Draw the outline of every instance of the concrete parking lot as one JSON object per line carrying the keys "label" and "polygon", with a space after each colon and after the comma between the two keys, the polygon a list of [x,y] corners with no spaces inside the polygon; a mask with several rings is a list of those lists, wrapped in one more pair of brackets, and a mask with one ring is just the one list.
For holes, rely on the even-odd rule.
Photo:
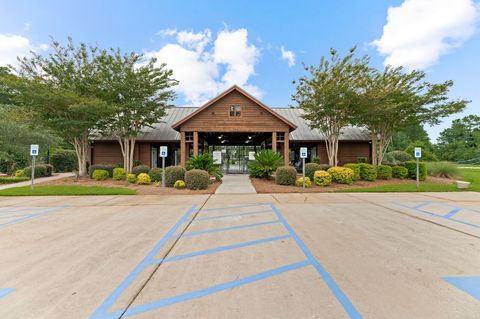
{"label": "concrete parking lot", "polygon": [[476,193],[327,194],[281,194],[160,196],[32,197],[0,198],[0,318],[314,318],[480,318],[480,196]]}

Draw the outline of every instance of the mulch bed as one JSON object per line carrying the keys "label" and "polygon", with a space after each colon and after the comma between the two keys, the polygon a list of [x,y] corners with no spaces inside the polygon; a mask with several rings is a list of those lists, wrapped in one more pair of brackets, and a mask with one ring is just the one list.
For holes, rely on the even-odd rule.
{"label": "mulch bed", "polygon": [[164,188],[160,186],[150,185],[140,185],[128,183],[124,181],[117,181],[112,179],[108,179],[104,181],[96,181],[86,177],[80,178],[77,182],[73,177],[41,183],[41,185],[67,185],[90,186],[115,187],[125,187],[136,190],[138,195],[181,195],[204,194],[213,194],[221,183],[210,184],[207,189],[203,190],[176,189],[172,187],[166,187]]}
{"label": "mulch bed", "polygon": [[[416,180],[407,179],[401,180],[403,179],[378,180],[374,182],[365,181],[359,180],[350,185],[333,183],[325,187],[315,185],[312,181],[312,187],[303,189],[302,187],[292,186],[277,185],[272,177],[268,180],[264,179],[251,178],[252,184],[258,193],[316,193],[335,192],[336,190],[352,188],[366,188],[385,185],[400,184],[415,184]],[[427,177],[426,183],[445,183],[449,184],[454,182],[449,179],[432,177]]]}

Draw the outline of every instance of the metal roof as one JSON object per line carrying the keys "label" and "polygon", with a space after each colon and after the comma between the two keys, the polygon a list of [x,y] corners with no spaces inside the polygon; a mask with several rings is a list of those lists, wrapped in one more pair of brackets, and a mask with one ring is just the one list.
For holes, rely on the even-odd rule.
{"label": "metal roof", "polygon": [[[137,141],[180,141],[180,133],[173,129],[172,126],[198,109],[198,107],[173,107],[168,109],[165,116],[162,121],[156,124],[151,128],[145,128],[138,138]],[[271,109],[298,127],[288,135],[291,141],[324,141],[324,135],[315,129],[311,129],[306,121],[302,117],[302,110],[297,108],[287,108],[277,107]],[[364,141],[370,141],[368,131],[362,128],[349,126],[343,130],[339,140]],[[114,140],[110,137],[96,137],[95,140]]]}

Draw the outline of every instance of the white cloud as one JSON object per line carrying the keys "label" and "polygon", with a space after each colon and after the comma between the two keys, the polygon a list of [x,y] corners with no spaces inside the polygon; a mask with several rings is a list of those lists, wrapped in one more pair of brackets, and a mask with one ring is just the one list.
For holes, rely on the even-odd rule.
{"label": "white cloud", "polygon": [[281,46],[281,54],[282,60],[286,60],[288,62],[288,66],[292,68],[295,64],[295,54],[294,52],[289,50],[285,50],[284,46]]}
{"label": "white cloud", "polygon": [[163,37],[169,37],[174,36],[177,32],[178,31],[174,28],[166,28],[168,29],[163,29],[157,32],[156,35]]}
{"label": "white cloud", "polygon": [[188,104],[200,105],[234,84],[242,86],[255,96],[260,97],[263,91],[247,82],[255,72],[255,66],[260,56],[260,50],[253,45],[248,43],[248,33],[246,29],[226,30],[219,32],[213,41],[210,29],[205,30],[197,33],[189,31],[176,32],[176,42],[167,44],[157,51],[146,52],[146,57],[156,57],[159,63],[165,62],[168,68],[173,70],[174,77],[181,83],[175,89],[183,95]]}
{"label": "white cloud", "polygon": [[403,66],[409,69],[424,69],[436,63],[441,55],[447,54],[453,49],[459,47],[474,34],[479,11],[478,5],[472,0],[405,0],[399,7],[390,7],[388,11],[387,22],[383,29],[381,38],[371,42],[378,49],[379,53],[386,56],[384,65]]}
{"label": "white cloud", "polygon": [[7,34],[0,34],[0,66],[13,65],[18,65],[17,56],[22,57],[28,54],[30,50],[34,49],[28,38],[19,35]]}

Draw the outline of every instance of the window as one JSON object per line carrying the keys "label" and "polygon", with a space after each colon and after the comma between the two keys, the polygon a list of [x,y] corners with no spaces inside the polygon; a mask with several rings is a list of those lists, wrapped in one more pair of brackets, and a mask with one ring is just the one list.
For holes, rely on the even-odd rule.
{"label": "window", "polygon": [[229,113],[231,117],[239,117],[241,114],[241,109],[240,105],[231,105],[230,108],[230,113]]}
{"label": "window", "polygon": [[193,141],[193,132],[186,132],[185,135],[185,139],[188,143],[189,142]]}
{"label": "window", "polygon": [[286,140],[285,139],[285,133],[283,132],[277,132],[276,134],[277,140],[278,142]]}

